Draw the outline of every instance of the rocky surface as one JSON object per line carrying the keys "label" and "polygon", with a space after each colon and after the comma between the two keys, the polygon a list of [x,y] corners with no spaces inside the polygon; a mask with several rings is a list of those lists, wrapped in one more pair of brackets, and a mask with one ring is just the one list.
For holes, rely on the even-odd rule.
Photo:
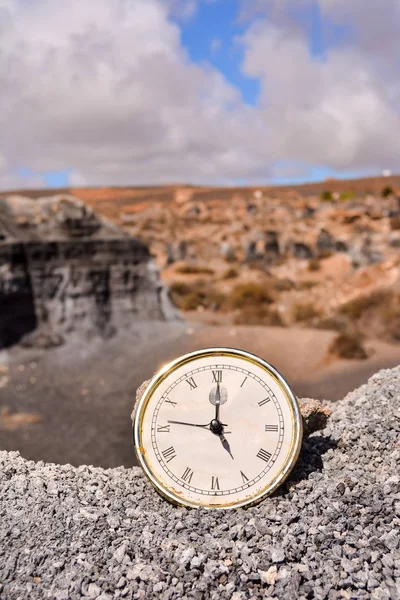
{"label": "rocky surface", "polygon": [[138,469],[119,468],[108,470],[84,466],[77,468],[24,461],[17,453],[0,452],[0,597],[5,600],[54,598],[58,600],[80,598],[106,600],[117,598],[176,598],[245,600],[269,597],[283,599],[394,599],[400,596],[399,513],[400,509],[399,444],[400,420],[400,371],[399,367],[377,373],[363,386],[335,405],[333,414],[324,433],[313,434],[305,441],[299,460],[289,479],[280,491],[254,508],[223,512],[175,508],[157,496]]}
{"label": "rocky surface", "polygon": [[129,235],[114,224],[99,216],[78,199],[68,195],[32,199],[21,196],[10,196],[0,200],[0,348],[11,346],[27,336],[25,343],[29,346],[59,346],[65,336],[75,331],[98,334],[108,338],[118,329],[129,328],[131,324],[140,321],[169,320],[177,318],[177,313],[169,299],[168,292],[160,280],[156,266],[145,243]]}

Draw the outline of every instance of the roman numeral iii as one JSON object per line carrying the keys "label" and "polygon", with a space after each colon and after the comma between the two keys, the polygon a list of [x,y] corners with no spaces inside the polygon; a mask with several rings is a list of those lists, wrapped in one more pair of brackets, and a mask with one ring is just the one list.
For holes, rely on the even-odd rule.
{"label": "roman numeral iii", "polygon": [[278,425],[265,425],[265,431],[268,432],[277,432],[278,430]]}
{"label": "roman numeral iii", "polygon": [[189,385],[191,390],[197,388],[197,385],[194,380],[193,377],[189,377],[191,378],[186,379],[186,381]]}
{"label": "roman numeral iii", "polygon": [[269,461],[272,455],[267,451],[261,448],[257,454],[257,457],[267,462]]}
{"label": "roman numeral iii", "polygon": [[186,468],[181,478],[181,479],[189,484],[190,484],[194,471],[189,468]]}
{"label": "roman numeral iii", "polygon": [[213,382],[220,383],[222,382],[222,370],[212,371],[213,377]]}
{"label": "roman numeral iii", "polygon": [[171,446],[162,452],[162,454],[167,463],[177,456],[176,453],[175,449]]}

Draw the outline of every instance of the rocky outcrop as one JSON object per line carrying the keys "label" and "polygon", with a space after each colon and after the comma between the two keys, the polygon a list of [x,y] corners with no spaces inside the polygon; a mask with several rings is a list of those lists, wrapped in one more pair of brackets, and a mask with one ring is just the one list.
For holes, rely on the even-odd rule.
{"label": "rocky outcrop", "polygon": [[93,332],[108,336],[121,327],[126,328],[136,321],[177,319],[177,314],[168,297],[168,292],[159,279],[158,273],[147,246],[137,238],[133,238],[108,221],[100,218],[82,202],[70,196],[54,196],[35,200],[17,195],[0,201],[0,229],[2,236],[0,243],[0,347],[10,346],[29,334],[28,344],[37,335],[50,339],[59,338],[73,331]]}
{"label": "rocky outcrop", "polygon": [[400,367],[375,374],[369,382],[332,407],[333,413],[326,430],[312,435],[305,440],[298,462],[286,483],[275,495],[253,508],[222,512],[176,508],[159,497],[139,469],[108,469],[27,462],[16,453],[0,452],[0,597],[9,600],[20,598],[65,600],[79,598],[105,600],[116,598],[159,598],[169,600],[181,598],[241,600],[264,597],[291,600],[296,598],[388,600],[400,597],[399,572],[398,500],[400,488],[399,413]]}

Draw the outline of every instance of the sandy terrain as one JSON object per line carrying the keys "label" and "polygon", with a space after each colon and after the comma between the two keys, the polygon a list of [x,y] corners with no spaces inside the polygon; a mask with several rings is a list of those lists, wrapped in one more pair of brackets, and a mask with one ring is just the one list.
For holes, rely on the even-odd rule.
{"label": "sandy terrain", "polygon": [[106,467],[135,464],[131,443],[130,415],[137,386],[148,378],[164,363],[182,354],[202,347],[219,346],[238,347],[258,354],[279,369],[289,381],[297,395],[337,400],[365,381],[380,368],[394,366],[400,363],[400,347],[376,341],[369,342],[373,354],[365,361],[327,361],[327,349],[335,333],[320,330],[222,326],[212,327],[199,324],[175,323],[146,326],[134,333],[122,333],[106,342],[97,338],[83,344],[79,339],[71,339],[66,345],[50,350],[31,350],[15,347],[9,351],[0,353],[0,449],[18,450],[28,459],[52,461],[57,463],[90,464]]}

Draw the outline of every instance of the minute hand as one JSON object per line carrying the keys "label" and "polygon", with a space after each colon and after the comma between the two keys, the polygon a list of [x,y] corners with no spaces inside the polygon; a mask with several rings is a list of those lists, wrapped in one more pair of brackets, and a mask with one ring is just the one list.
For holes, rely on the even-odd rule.
{"label": "minute hand", "polygon": [[187,425],[190,426],[204,428],[208,429],[210,428],[210,424],[209,423],[204,425],[178,421],[174,420],[168,420],[168,423],[177,424]]}

